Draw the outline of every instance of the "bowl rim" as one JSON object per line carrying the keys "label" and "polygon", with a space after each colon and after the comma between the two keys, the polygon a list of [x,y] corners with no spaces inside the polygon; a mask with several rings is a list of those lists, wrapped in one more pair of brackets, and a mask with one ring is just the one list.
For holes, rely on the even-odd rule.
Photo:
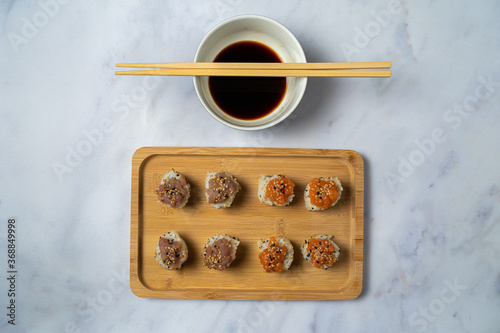
{"label": "bowl rim", "polygon": [[[234,129],[245,130],[259,130],[271,127],[286,119],[297,107],[302,99],[307,87],[307,77],[303,77],[299,78],[303,81],[303,87],[297,92],[298,96],[297,101],[290,108],[287,112],[272,120],[263,124],[245,126],[232,123],[224,119],[211,110],[202,97],[202,93],[199,86],[199,77],[193,77],[193,82],[197,96],[203,106],[210,115],[223,124]],[[200,43],[195,54],[194,62],[198,62],[199,56],[208,39],[218,30],[222,27],[235,21],[246,19],[251,19],[265,21],[277,26],[280,29],[292,39],[298,46],[298,52],[300,57],[307,63],[306,56],[300,43],[293,33],[281,23],[273,19],[266,16],[253,14],[244,14],[228,18],[220,22],[210,29],[208,33],[204,37]]]}

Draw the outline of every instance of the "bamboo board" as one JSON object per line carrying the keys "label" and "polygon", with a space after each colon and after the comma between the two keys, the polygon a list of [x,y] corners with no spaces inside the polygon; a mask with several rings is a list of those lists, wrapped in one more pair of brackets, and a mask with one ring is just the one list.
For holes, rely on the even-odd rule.
{"label": "bamboo board", "polygon": [[[130,276],[131,290],[139,297],[158,298],[211,299],[260,300],[349,300],[357,297],[362,289],[363,249],[364,172],[362,157],[353,150],[249,148],[146,147],[135,151],[132,161]],[[270,236],[283,236],[290,239],[294,247],[294,262],[288,271],[270,274],[265,272],[259,262],[257,240]],[[328,270],[317,269],[304,260],[300,252],[300,244],[312,234],[332,234],[342,251],[338,262]],[[205,201],[204,188],[206,173],[221,170],[235,175],[242,188],[230,208],[216,210]],[[337,205],[325,211],[313,212],[306,210],[303,195],[307,183],[314,178],[336,176],[342,183],[344,190]],[[202,257],[203,246],[211,235],[225,233],[240,239],[236,260],[224,271],[214,271],[203,266]],[[270,207],[259,202],[257,195],[257,188],[261,174],[272,175],[279,173],[284,174],[295,182],[295,198],[289,207]],[[184,175],[191,184],[191,197],[184,209],[171,209],[159,203],[155,192],[164,174],[173,168]],[[162,268],[154,258],[158,237],[171,230],[177,231],[187,243],[189,250],[188,260],[180,270],[167,270]]]}

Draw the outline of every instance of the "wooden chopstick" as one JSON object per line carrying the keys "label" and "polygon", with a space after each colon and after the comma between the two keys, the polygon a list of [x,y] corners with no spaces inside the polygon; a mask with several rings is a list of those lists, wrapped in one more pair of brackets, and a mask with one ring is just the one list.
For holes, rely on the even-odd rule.
{"label": "wooden chopstick", "polygon": [[362,62],[340,63],[243,63],[209,62],[203,62],[187,63],[148,63],[142,64],[138,63],[134,64],[116,64],[116,67],[145,68],[168,69],[252,69],[254,70],[259,69],[279,69],[283,70],[298,69],[304,70],[327,69],[386,69],[391,67],[391,62]]}
{"label": "wooden chopstick", "polygon": [[125,71],[115,72],[116,75],[145,75],[168,76],[231,76],[254,77],[391,77],[391,71],[379,70],[270,70],[233,69],[235,70],[217,69],[164,69],[162,70],[149,70]]}
{"label": "wooden chopstick", "polygon": [[117,64],[116,67],[149,68],[157,68],[153,70],[120,71],[114,73],[117,75],[150,75],[173,76],[244,76],[248,77],[252,76],[257,77],[391,77],[391,71],[387,70],[378,70],[392,67],[390,62],[324,63],[224,63],[202,62],[200,63],[162,63],[140,64]]}
{"label": "wooden chopstick", "polygon": [[266,69],[262,70],[242,69],[161,69],[159,70],[149,70],[123,71],[115,72],[116,75],[145,75],[168,76],[232,76],[255,77],[391,77],[391,71],[383,70],[286,70]]}

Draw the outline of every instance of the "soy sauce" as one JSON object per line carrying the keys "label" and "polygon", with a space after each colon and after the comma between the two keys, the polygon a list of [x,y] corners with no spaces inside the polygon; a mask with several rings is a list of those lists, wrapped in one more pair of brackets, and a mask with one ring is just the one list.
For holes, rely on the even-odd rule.
{"label": "soy sauce", "polygon": [[[261,118],[269,114],[277,108],[285,96],[287,82],[285,77],[212,77],[209,77],[209,88],[212,96],[216,104],[227,114],[235,118],[243,120],[253,120]],[[215,58],[213,62],[282,62],[279,56],[269,47],[261,43],[252,41],[242,41],[230,45],[223,49]]]}

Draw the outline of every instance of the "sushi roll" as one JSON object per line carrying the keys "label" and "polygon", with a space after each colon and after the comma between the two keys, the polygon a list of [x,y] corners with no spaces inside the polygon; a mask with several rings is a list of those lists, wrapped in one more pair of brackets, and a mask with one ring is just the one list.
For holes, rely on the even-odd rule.
{"label": "sushi roll", "polygon": [[190,185],[186,178],[181,174],[173,169],[171,172],[165,173],[163,178],[160,183],[157,193],[159,202],[164,204],[172,208],[183,208],[186,204],[190,196]]}
{"label": "sushi roll", "polygon": [[288,206],[292,201],[294,197],[294,190],[295,184],[287,177],[277,174],[279,175],[267,176],[262,175],[259,183],[258,192],[258,197],[261,202],[271,206]]}
{"label": "sushi roll", "polygon": [[203,261],[205,266],[211,269],[222,271],[230,266],[231,263],[235,260],[236,256],[236,252],[237,248],[240,243],[239,239],[225,234],[218,234],[211,237],[205,245],[203,251]]}
{"label": "sushi roll", "polygon": [[341,196],[343,189],[341,184],[338,178],[334,177],[325,178],[321,177],[319,178],[314,178],[307,186],[304,193],[304,198],[307,209],[311,211],[318,211],[327,209],[334,206],[339,200]]}
{"label": "sushi roll", "polygon": [[265,271],[269,273],[285,271],[289,269],[293,260],[294,252],[293,247],[290,241],[283,237],[269,237],[258,241],[259,255],[259,259]]}
{"label": "sushi roll", "polygon": [[301,247],[301,251],[303,256],[305,260],[311,263],[314,267],[319,268],[327,269],[333,265],[337,261],[340,254],[340,248],[333,241],[333,235],[312,235],[304,241]]}
{"label": "sushi roll", "polygon": [[222,171],[212,172],[207,173],[205,184],[205,192],[208,203],[217,209],[222,208],[228,208],[232,203],[237,193],[241,190],[241,186],[234,177],[230,174]]}
{"label": "sushi roll", "polygon": [[187,260],[188,256],[188,250],[187,246],[185,242],[176,231],[170,231],[159,238],[156,248],[156,254],[155,258],[163,268],[171,270],[176,269],[180,269],[183,263]]}

